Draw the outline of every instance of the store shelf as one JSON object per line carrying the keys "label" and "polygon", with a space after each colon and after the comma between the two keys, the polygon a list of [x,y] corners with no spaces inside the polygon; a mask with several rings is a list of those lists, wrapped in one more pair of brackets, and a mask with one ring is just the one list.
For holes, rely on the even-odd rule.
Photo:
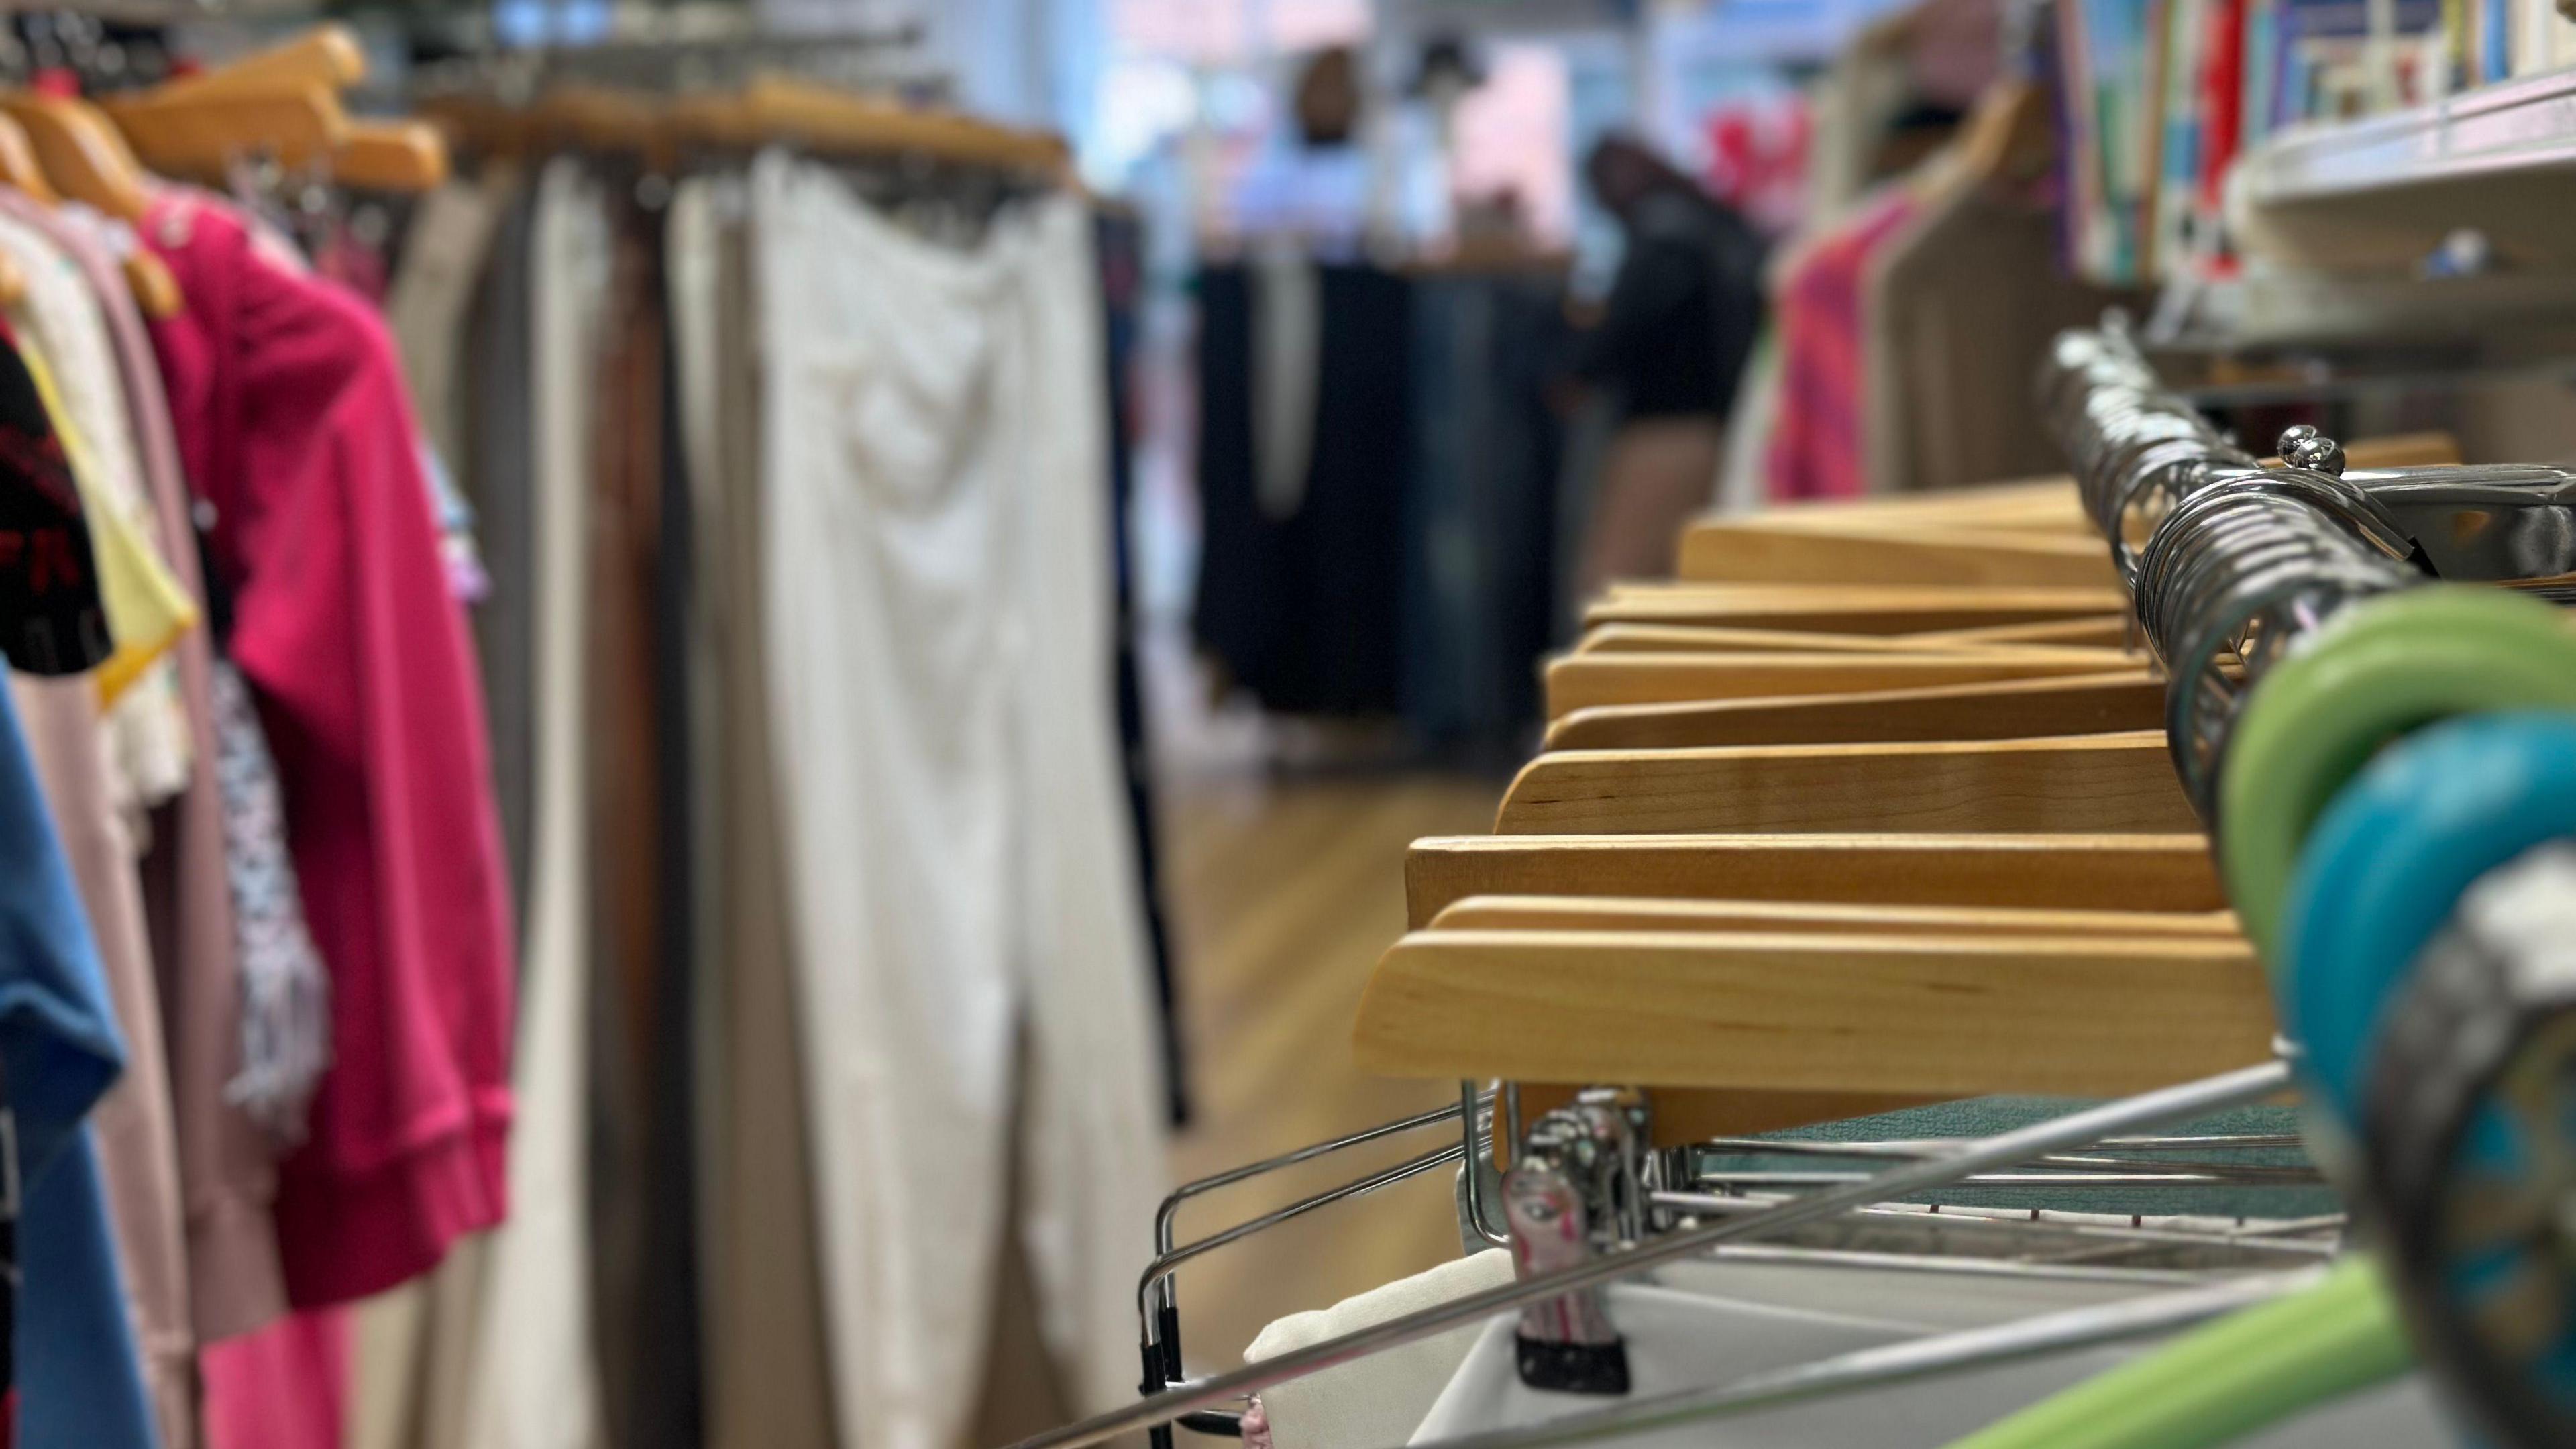
{"label": "store shelf", "polygon": [[2576,279],[2576,229],[2568,225],[2571,180],[2576,182],[2576,72],[2561,72],[2485,87],[2435,105],[2358,122],[2302,127],[2282,133],[2244,156],[2229,179],[2231,232],[2247,256],[2277,263],[2344,272],[2410,273],[2454,231],[2473,230],[2486,236],[2498,270]]}
{"label": "store shelf", "polygon": [[2576,169],[2576,72],[2562,72],[2482,87],[2431,106],[2362,121],[2294,128],[2246,156],[2235,179],[2248,206],[2271,207],[2439,185],[2557,179]]}
{"label": "store shelf", "polygon": [[2431,279],[2302,268],[2270,269],[2205,288],[2186,332],[2186,342],[2207,339],[2229,351],[2269,347],[2352,347],[2407,348],[2435,344],[2487,344],[2503,336],[2545,357],[2562,358],[2576,341],[2576,277],[2553,274],[2517,274]]}

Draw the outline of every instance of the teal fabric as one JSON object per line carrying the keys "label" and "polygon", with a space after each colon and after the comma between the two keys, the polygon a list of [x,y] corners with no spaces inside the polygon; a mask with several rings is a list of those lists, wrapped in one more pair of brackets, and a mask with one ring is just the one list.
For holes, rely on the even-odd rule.
{"label": "teal fabric", "polygon": [[[2194,1186],[2165,1187],[2064,1185],[2045,1187],[1971,1187],[1910,1196],[1903,1200],[1952,1206],[2047,1208],[2106,1213],[2282,1218],[2315,1216],[2343,1211],[2343,1198],[2330,1187]],[[1989,1137],[2098,1104],[2077,1099],[1996,1096],[1971,1099],[1827,1123],[1762,1135],[1799,1141],[1838,1142]],[[1883,1170],[1893,1164],[1885,1158],[1702,1151],[1698,1159],[1702,1170],[1799,1172]],[[2156,1136],[2298,1134],[2301,1126],[2293,1108],[2264,1106],[2219,1113],[2158,1132]],[[2299,1166],[2309,1161],[2304,1151],[2292,1148],[2151,1154],[2143,1160],[2221,1162],[2250,1165]]]}

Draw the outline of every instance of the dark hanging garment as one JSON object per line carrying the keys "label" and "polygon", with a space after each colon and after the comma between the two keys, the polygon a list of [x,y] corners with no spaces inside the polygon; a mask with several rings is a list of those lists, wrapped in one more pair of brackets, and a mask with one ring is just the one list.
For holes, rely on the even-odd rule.
{"label": "dark hanging garment", "polygon": [[30,675],[55,676],[83,673],[104,663],[114,651],[100,591],[88,526],[73,475],[51,421],[12,337],[0,327],[0,649],[11,667]]}
{"label": "dark hanging garment", "polygon": [[6,1390],[0,1401],[0,1449],[12,1449],[16,1442],[17,1399],[15,1334],[18,1287],[21,1280],[18,1244],[18,1224],[22,1191],[16,1119],[7,1102],[5,1073],[0,1073],[0,1390]]}
{"label": "dark hanging garment", "polygon": [[468,336],[469,361],[465,395],[470,441],[456,476],[478,519],[478,541],[492,591],[470,616],[483,675],[493,778],[513,901],[529,902],[533,853],[535,702],[536,518],[531,317],[531,239],[537,188],[527,184],[513,197],[497,226],[487,267],[478,284]]}
{"label": "dark hanging garment", "polygon": [[1113,554],[1116,693],[1122,757],[1158,1009],[1169,1119],[1174,1128],[1186,1126],[1191,1116],[1186,1050],[1170,938],[1160,889],[1158,829],[1152,782],[1152,763],[1138,667],[1133,549],[1128,520],[1134,481],[1133,368],[1141,332],[1144,268],[1142,227],[1133,219],[1104,215],[1097,226],[1097,254],[1101,271],[1110,449],[1110,534]]}
{"label": "dark hanging garment", "polygon": [[[649,1187],[644,1216],[644,1280],[639,1311],[641,1348],[635,1444],[641,1449],[698,1449],[706,1441],[696,1200],[702,1144],[697,1140],[698,888],[694,843],[701,823],[694,808],[689,620],[696,585],[691,484],[681,423],[674,328],[662,332],[658,559],[653,598],[653,677],[659,807],[656,864],[660,951],[656,969],[645,1163]],[[670,294],[657,267],[651,297],[655,305]]]}
{"label": "dark hanging garment", "polygon": [[1314,268],[1319,322],[1311,447],[1299,497],[1282,502],[1262,499],[1256,422],[1257,286],[1246,267],[1215,268],[1202,276],[1200,483],[1204,542],[1194,622],[1196,637],[1238,683],[1274,714],[1391,717],[1401,705],[1406,491],[1412,448],[1410,285],[1401,277],[1370,266],[1330,264]]}

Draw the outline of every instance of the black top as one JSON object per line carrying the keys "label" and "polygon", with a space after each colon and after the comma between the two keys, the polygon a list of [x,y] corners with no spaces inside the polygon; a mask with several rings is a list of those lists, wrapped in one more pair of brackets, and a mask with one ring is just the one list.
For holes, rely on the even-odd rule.
{"label": "black top", "polygon": [[1734,210],[1708,197],[1667,190],[1643,200],[1628,228],[1627,250],[1608,299],[1602,323],[1589,340],[1580,370],[1585,379],[1617,391],[1629,418],[1705,416],[1722,420],[1729,411],[1763,320],[1762,241]]}
{"label": "black top", "polygon": [[73,474],[31,376],[15,347],[0,339],[0,650],[10,667],[29,674],[55,676],[82,673],[103,664],[113,650],[95,566],[89,528]]}

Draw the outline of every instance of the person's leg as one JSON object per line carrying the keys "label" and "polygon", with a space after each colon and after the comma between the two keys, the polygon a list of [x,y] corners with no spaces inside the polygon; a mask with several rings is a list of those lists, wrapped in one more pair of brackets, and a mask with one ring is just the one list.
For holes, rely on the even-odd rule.
{"label": "person's leg", "polygon": [[1714,417],[1686,416],[1630,420],[1621,426],[1605,456],[1586,534],[1577,582],[1577,600],[1590,599],[1615,579],[1669,576],[1683,525],[1710,506],[1724,449],[1724,425]]}

